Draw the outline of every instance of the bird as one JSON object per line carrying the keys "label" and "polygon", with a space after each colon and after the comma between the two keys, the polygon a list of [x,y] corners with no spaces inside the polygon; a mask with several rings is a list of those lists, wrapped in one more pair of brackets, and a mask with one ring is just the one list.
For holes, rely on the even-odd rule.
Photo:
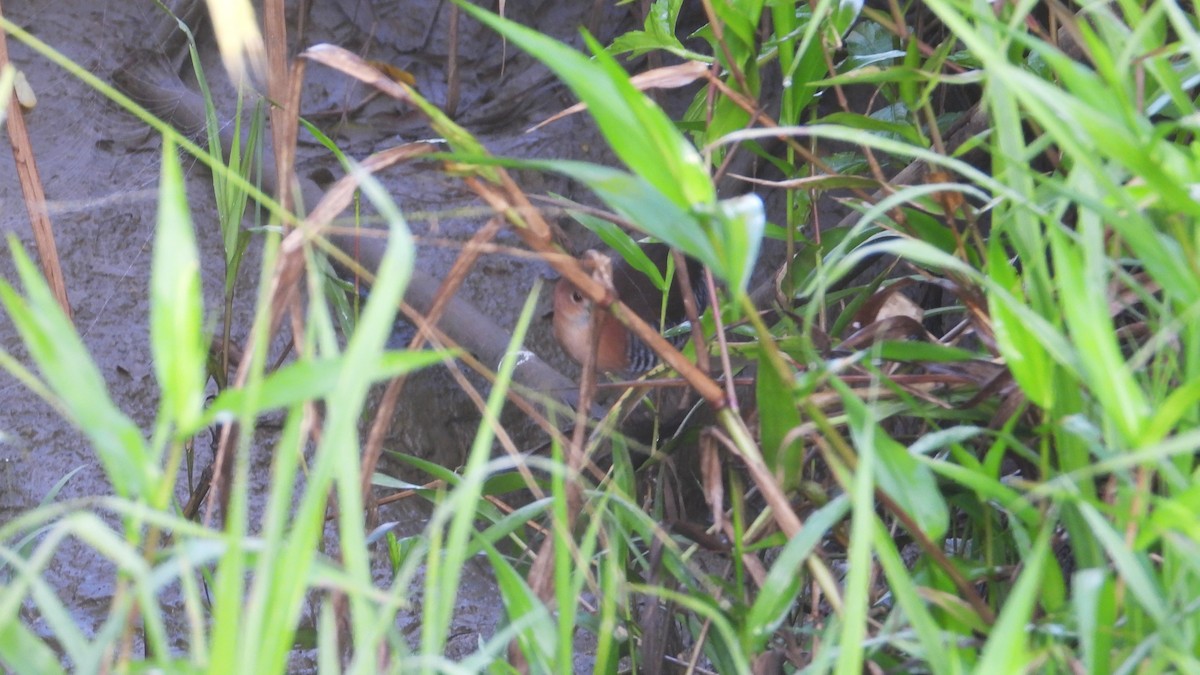
{"label": "bird", "polygon": [[[603,312],[599,319],[599,330],[594,367],[599,372],[621,375],[640,375],[657,365],[657,356],[647,345],[634,335],[609,312]],[[592,347],[591,328],[592,301],[565,277],[557,282],[554,292],[553,326],[555,337],[566,353],[579,364],[584,364]],[[649,325],[658,326],[663,312],[662,293],[650,279],[619,256],[613,254],[613,287],[618,298]],[[663,329],[669,329],[685,321],[687,317],[678,274],[675,274],[668,297],[662,323]],[[707,302],[707,295],[699,283],[702,267],[697,261],[687,258],[688,275],[693,285],[699,312],[703,312]],[[665,276],[670,249],[664,244],[650,243],[640,245],[643,251]],[[677,346],[688,338],[684,334],[676,340]]]}

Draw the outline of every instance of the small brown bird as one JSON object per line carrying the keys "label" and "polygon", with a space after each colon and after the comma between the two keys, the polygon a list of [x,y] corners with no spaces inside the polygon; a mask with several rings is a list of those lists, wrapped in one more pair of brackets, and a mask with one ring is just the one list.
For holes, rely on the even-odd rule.
{"label": "small brown bird", "polygon": [[[599,335],[595,364],[596,372],[636,375],[648,371],[658,363],[654,352],[606,311],[600,318]],[[591,348],[590,329],[593,302],[565,278],[555,286],[553,323],[555,338],[572,359],[583,365]],[[613,286],[618,298],[647,323],[658,327],[662,310],[662,293],[644,273],[632,267],[618,255],[613,255]],[[678,325],[687,319],[678,274],[676,274],[666,303],[664,323],[660,324],[667,330]],[[665,276],[670,249],[662,244],[644,244],[641,249]],[[698,311],[703,311],[708,297],[699,281],[702,268],[698,262],[688,259],[688,274],[697,295]],[[688,337],[684,335],[677,340],[681,345]]]}

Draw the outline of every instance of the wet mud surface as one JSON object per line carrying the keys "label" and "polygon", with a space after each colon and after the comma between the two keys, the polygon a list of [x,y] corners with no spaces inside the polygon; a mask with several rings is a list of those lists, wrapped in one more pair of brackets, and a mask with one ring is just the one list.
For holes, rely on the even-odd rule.
{"label": "wet mud surface", "polygon": [[[149,356],[148,289],[161,144],[157,136],[145,133],[134,119],[70,75],[10,37],[10,58],[25,72],[40,101],[26,116],[78,330],[118,406],[149,434],[158,402],[158,390]],[[575,116],[528,135],[523,130],[575,101],[545,70],[465,17],[460,21],[461,85],[457,106],[458,119],[499,155],[610,161],[585,116]],[[62,478],[78,468],[62,488],[58,500],[111,494],[111,488],[85,439],[51,408],[5,374],[0,383],[0,523],[40,503]],[[411,71],[423,93],[434,102],[445,103],[448,4],[432,0],[402,3],[353,0],[317,0],[300,46],[327,41]],[[52,3],[10,0],[4,4],[5,16],[107,81],[135,49],[154,49],[155,45],[138,43],[160,16],[152,1],[70,0]],[[370,92],[332,71],[309,65],[302,114],[316,122],[352,157],[433,135],[416,116],[381,96],[359,106]],[[380,176],[419,234],[421,266],[436,275],[449,267],[462,243],[485,221],[484,210],[466,189],[427,164],[391,170]],[[479,423],[475,409],[443,370],[433,369],[410,382],[387,447],[454,466],[459,464]],[[89,548],[68,540],[44,576],[90,637],[107,614],[115,580],[111,566]],[[551,275],[548,267],[535,260],[488,254],[469,277],[461,294],[501,325],[511,326],[530,288]],[[219,326],[224,268],[209,175],[189,159],[188,196],[201,251],[208,326]],[[609,7],[592,17],[594,2],[509,3],[515,18],[578,45],[578,26],[589,22],[602,40],[631,21],[627,8]],[[486,568],[467,566],[450,652],[470,653],[495,627],[501,611]],[[5,138],[0,159],[0,228],[32,252],[34,243]],[[233,325],[233,341],[240,343],[247,330],[261,240],[254,239],[244,264]],[[198,32],[206,72],[225,113],[233,112],[233,91],[225,79],[209,31]],[[316,179],[341,176],[336,161],[312,139],[302,136],[298,172]],[[398,522],[397,536],[419,533],[428,510],[414,501],[386,507],[381,520]],[[269,422],[257,433],[252,468],[254,494],[265,494],[273,435]],[[552,342],[546,320],[536,323],[529,347],[566,373],[575,372]],[[516,172],[527,192],[554,192],[586,199],[579,189],[555,178]],[[11,323],[0,319],[0,347],[24,361],[26,353]],[[419,598],[413,611],[399,620],[397,628],[415,640],[419,634]],[[197,473],[210,461],[214,443],[203,436],[196,441]],[[8,251],[0,256],[0,272],[11,282],[17,278]],[[190,493],[186,474],[175,493],[182,503]],[[186,635],[182,618],[168,608],[168,618]],[[46,631],[33,610],[25,608],[36,631]],[[516,237],[504,233],[498,242],[517,245]],[[297,654],[296,669],[305,670],[306,656]],[[161,600],[170,609],[178,601],[168,595]],[[541,306],[549,309],[549,295],[543,288]]]}

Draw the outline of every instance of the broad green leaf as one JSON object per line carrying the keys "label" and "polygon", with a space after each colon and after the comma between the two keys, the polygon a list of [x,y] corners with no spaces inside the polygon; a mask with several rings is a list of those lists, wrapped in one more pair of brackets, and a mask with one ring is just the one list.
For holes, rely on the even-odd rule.
{"label": "broad green leaf", "polygon": [[[712,0],[712,6],[716,15],[726,31],[727,44],[733,53],[733,58],[739,62],[732,65],[742,67],[741,58],[756,44],[756,37],[755,32],[763,6],[763,0]],[[728,40],[730,33],[738,38],[738,44],[729,45]]]}
{"label": "broad green leaf", "polygon": [[820,119],[818,123],[827,124],[832,124],[869,131],[893,135],[913,145],[924,146],[926,142],[911,122],[895,122],[877,117],[848,112],[835,112]]}
{"label": "broad green leaf", "polygon": [[481,512],[481,517],[489,518],[493,523],[473,538],[468,549],[468,556],[475,556],[483,550],[485,544],[495,544],[502,539],[535,522],[549,512],[553,508],[552,497],[547,497],[520,507],[510,513],[496,512],[498,517],[492,519],[490,513]]}
{"label": "broad green leaf", "polygon": [[550,171],[565,175],[588,186],[616,213],[631,222],[641,231],[697,260],[714,271],[732,290],[744,290],[754,269],[766,226],[762,200],[756,195],[750,194],[719,201],[712,207],[701,207],[691,212],[680,208],[640,177],[612,167],[570,160],[529,160],[483,156],[457,157],[446,155],[460,161]]}
{"label": "broad green leaf", "polygon": [[[815,6],[808,4],[812,9],[811,15],[804,17],[803,34],[797,46],[793,37],[787,41],[793,44],[787,50],[792,56],[780,64],[784,72],[784,108],[779,118],[784,125],[800,123],[802,114],[814,100],[818,89],[813,83],[828,71],[826,60],[825,30],[829,34],[831,45],[840,40],[855,22],[863,6],[862,0],[820,0]],[[777,22],[783,21],[792,33],[801,27],[799,3],[774,3],[773,19]]]}
{"label": "broad green leaf", "polygon": [[632,58],[654,50],[663,50],[687,60],[711,61],[711,56],[698,53],[688,49],[681,43],[676,35],[676,24],[682,0],[654,0],[646,14],[643,30],[628,31],[616,37],[608,51],[614,55],[629,53]]}
{"label": "broad green leaf", "polygon": [[1176,389],[1170,392],[1164,400],[1158,402],[1150,420],[1145,427],[1141,445],[1148,446],[1157,443],[1167,436],[1181,420],[1192,414],[1196,405],[1200,400],[1200,380],[1193,379],[1182,384]]}
{"label": "broad green leaf", "polygon": [[764,461],[779,479],[785,489],[796,486],[801,478],[801,464],[804,453],[804,445],[799,437],[793,437],[785,447],[783,442],[789,433],[800,426],[801,420],[793,394],[792,381],[795,375],[789,370],[780,374],[774,367],[775,362],[782,360],[768,358],[768,351],[760,350],[758,376],[756,380],[756,397],[760,428],[761,447]]}
{"label": "broad green leaf", "polygon": [[[1134,378],[1120,352],[1105,295],[1107,285],[1102,266],[1108,264],[1101,250],[1076,251],[1076,246],[1059,230],[1050,230],[1051,251],[1063,315],[1079,355],[1079,360],[1089,389],[1103,407],[1109,419],[1116,427],[1126,445],[1136,447],[1146,442],[1143,432],[1150,410],[1141,388]],[[1099,249],[1103,244],[1098,233],[1082,232],[1084,249]]]}
{"label": "broad green leaf", "polygon": [[933,471],[946,479],[960,484],[978,494],[980,498],[994,501],[998,507],[1016,517],[1027,527],[1032,527],[1040,522],[1041,515],[1028,501],[1023,494],[1009,487],[1000,480],[989,477],[983,469],[975,470],[969,469],[954,463],[930,459],[927,463]]}
{"label": "broad green leaf", "polygon": [[909,342],[897,341],[885,341],[878,344],[880,358],[897,361],[908,362],[942,363],[970,361],[981,357],[979,353],[935,343],[913,341]]}
{"label": "broad green leaf", "polygon": [[16,613],[0,622],[0,663],[17,675],[39,675],[65,672],[59,662],[57,654],[20,621]]}
{"label": "broad green leaf", "polygon": [[[1055,390],[1054,381],[1055,369],[1049,355],[1030,325],[1014,310],[1014,305],[1021,302],[1022,296],[1017,275],[1011,266],[997,237],[989,248],[989,272],[994,285],[1009,292],[1006,297],[995,292],[989,293],[989,307],[996,344],[1009,370],[1028,399],[1040,407],[1049,409],[1054,406]],[[1022,307],[1031,312],[1027,306]]]}
{"label": "broad green leaf", "polygon": [[1156,622],[1164,627],[1172,621],[1170,603],[1147,553],[1131,550],[1124,538],[1124,534],[1114,529],[1113,523],[1089,503],[1079,502],[1077,506],[1082,516],[1103,548],[1123,582],[1128,586],[1131,598]]}
{"label": "broad green leaf", "polygon": [[958,252],[960,240],[955,234],[943,221],[915,208],[904,208],[905,222],[908,232],[921,241],[935,246],[945,253],[953,255]]}
{"label": "broad green leaf", "polygon": [[865,4],[863,0],[835,0],[829,16],[829,27],[833,33],[837,35],[839,39],[845,36],[851,29],[857,21]]}
{"label": "broad green leaf", "polygon": [[[903,78],[896,81],[896,85],[899,97],[907,110],[915,111],[920,108],[921,103],[918,99],[918,89],[916,80],[912,78]],[[918,49],[918,41],[910,38],[907,42],[904,65],[909,72],[920,73],[920,53]]]}
{"label": "broad green leaf", "polygon": [[926,601],[928,590],[919,586],[920,580],[906,564],[897,550],[896,543],[882,523],[877,520],[874,529],[874,554],[888,581],[891,594],[895,599],[897,607],[912,628],[924,649],[924,653],[919,655],[928,661],[932,673],[953,673],[966,672],[959,655],[961,650],[954,649],[955,635],[942,624],[937,623]]}
{"label": "broad green leaf", "polygon": [[[693,98],[681,121],[680,126],[693,131],[693,139],[700,145],[706,145],[720,138],[725,134],[734,133],[746,128],[750,122],[750,114],[725,95],[717,98],[715,102],[711,101],[708,89],[700,89]],[[713,162],[717,163],[724,157],[723,153],[727,148],[714,148]],[[757,85],[757,78],[750,83],[752,87]]]}
{"label": "broad green leaf", "polygon": [[766,221],[766,217],[762,199],[756,194],[751,193],[718,201],[713,227],[714,231],[709,235],[720,261],[713,269],[729,286],[734,293],[745,293],[757,261]]}
{"label": "broad green leaf", "polygon": [[615,168],[584,162],[565,160],[529,160],[471,157],[468,161],[490,162],[503,165],[550,171],[565,175],[586,185],[595,192],[608,207],[637,226],[639,230],[701,262],[725,278],[721,273],[724,269],[723,258],[696,217],[667,198],[641,177]]}

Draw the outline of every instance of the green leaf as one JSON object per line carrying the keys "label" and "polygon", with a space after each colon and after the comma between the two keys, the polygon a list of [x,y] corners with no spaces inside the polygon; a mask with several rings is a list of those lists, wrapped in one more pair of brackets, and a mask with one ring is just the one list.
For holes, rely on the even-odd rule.
{"label": "green leaf", "polygon": [[897,610],[901,612],[924,648],[924,652],[916,657],[928,659],[930,673],[954,673],[967,672],[961,662],[960,651],[953,647],[954,634],[935,620],[927,605],[927,595],[923,597],[918,578],[902,558],[890,533],[877,518],[873,530],[874,554],[887,579]]}
{"label": "green leaf", "polygon": [[815,99],[818,87],[813,83],[827,72],[826,47],[823,32],[827,30],[832,42],[841,39],[854,23],[862,8],[862,0],[822,0],[812,7],[812,12],[803,28],[803,35],[797,45],[793,33],[799,28],[797,3],[774,3],[773,20],[789,28],[788,35],[776,34],[782,58],[780,65],[784,72],[784,108],[780,116],[781,123],[787,125],[799,123],[802,114]]}
{"label": "green leaf", "polygon": [[686,48],[676,36],[676,26],[682,0],[654,0],[646,14],[643,30],[626,32],[614,39],[608,50],[613,55],[628,53],[634,57],[656,50],[663,50],[687,60],[711,61],[712,57]]}
{"label": "green leaf", "polygon": [[[908,110],[914,111],[919,109],[921,103],[918,99],[918,90],[916,79],[904,78],[896,82],[900,99]],[[919,49],[919,41],[911,38],[907,41],[906,52],[903,65],[912,72],[919,73],[921,57]]]}
{"label": "green leaf", "polygon": [[[763,7],[763,0],[713,0],[712,5],[715,13],[725,28],[727,41],[730,33],[737,37],[739,44],[730,45],[735,61],[740,61],[739,57],[742,53],[746,53],[753,47],[756,42],[755,30]],[[732,65],[740,66],[741,62]]]}
{"label": "green leaf", "polygon": [[156,375],[162,392],[161,413],[176,426],[180,434],[189,435],[196,430],[204,401],[206,348],[202,315],[203,304],[199,258],[189,211],[185,186],[174,143],[166,137],[163,148],[156,235],[151,274],[150,336]]}
{"label": "green leaf", "polygon": [[[904,208],[905,222],[909,232],[921,241],[935,246],[945,253],[952,255],[956,254],[960,247],[960,241],[952,229],[947,226],[943,221],[933,217],[922,211],[912,208]],[[973,249],[968,252],[974,253]]]}
{"label": "green leaf", "polygon": [[794,375],[789,366],[788,372],[779,373],[774,366],[775,362],[783,360],[769,358],[768,351],[764,349],[759,352],[759,369],[756,381],[756,398],[758,405],[762,454],[767,465],[781,481],[785,489],[796,486],[801,478],[801,465],[804,453],[804,446],[799,436],[795,437],[784,447],[784,441],[789,433],[800,426],[801,418],[794,399],[792,382]]}
{"label": "green leaf", "polygon": [[1157,443],[1167,436],[1181,420],[1193,413],[1196,405],[1200,400],[1200,380],[1194,379],[1180,385],[1177,389],[1170,392],[1165,399],[1158,401],[1149,422],[1145,425],[1144,432],[1140,445],[1144,447]]}
{"label": "green leaf", "polygon": [[852,438],[857,447],[872,445],[878,461],[876,475],[878,487],[896,502],[897,506],[910,516],[929,539],[936,541],[944,537],[949,525],[949,511],[938,487],[936,478],[930,467],[909,453],[908,449],[890,437],[872,416],[869,408],[843,383],[836,378],[830,381],[838,391],[845,406]]}
{"label": "green leaf", "polygon": [[747,614],[742,629],[742,644],[747,653],[759,653],[793,609],[793,605],[801,588],[808,582],[800,570],[804,562],[833,527],[844,518],[849,508],[849,499],[843,494],[808,516],[803,529],[784,546],[775,560],[759,593]]}
{"label": "green leaf", "polygon": [[519,624],[523,626],[518,634],[517,641],[530,665],[537,666],[532,670],[546,672],[554,658],[557,641],[556,628],[552,617],[546,607],[528,585],[507,560],[497,552],[494,546],[485,542],[483,546],[496,578],[496,583],[505,607],[510,624]]}
{"label": "green leaf", "polygon": [[1172,620],[1170,604],[1148,555],[1131,549],[1126,542],[1123,534],[1114,529],[1113,524],[1090,503],[1081,502],[1076,505],[1084,519],[1112,562],[1113,566],[1130,593],[1129,597],[1143,609],[1159,626],[1167,626]]}
{"label": "green leaf", "polygon": [[58,657],[52,649],[48,646],[32,631],[19,621],[17,615],[14,614],[0,621],[0,663],[17,675],[36,675],[65,672],[59,662]]}
{"label": "green leaf", "polygon": [[[710,100],[708,88],[698,90],[682,119],[679,127],[692,131],[695,142],[703,146],[713,142],[725,135],[743,130],[750,124],[750,113],[726,96],[720,96],[714,101]],[[718,146],[714,150],[713,162],[718,163],[723,159],[726,148]],[[754,79],[749,83],[752,88],[758,84]]]}
{"label": "green leaf", "polygon": [[[330,358],[307,359],[290,363],[278,369],[264,379],[255,399],[259,407],[258,413],[287,407],[305,401],[318,399],[328,396],[343,375],[346,366],[344,356]],[[383,381],[430,366],[455,356],[455,351],[389,351],[382,354],[375,365],[363,371],[370,373],[369,381]],[[240,412],[246,401],[246,392],[241,389],[226,389],[217,397],[204,416],[201,426],[209,425],[224,415],[231,415]]]}
{"label": "green leaf", "polygon": [[885,341],[878,344],[879,354],[883,359],[906,362],[941,363],[970,361],[980,357],[979,353],[959,348],[933,343],[921,342]]}
{"label": "green leaf", "polygon": [[765,211],[762,200],[757,194],[751,193],[723,200],[717,203],[715,231],[711,236],[721,264],[712,268],[726,282],[732,292],[740,294],[746,291],[758,257],[766,221]]}
{"label": "green leaf", "polygon": [[1005,673],[1024,672],[1033,657],[1028,640],[1028,626],[1038,602],[1038,593],[1041,587],[1041,578],[1049,556],[1053,555],[1050,546],[1050,535],[1054,528],[1046,525],[1039,535],[1034,547],[1024,561],[1020,574],[998,617],[980,658],[980,664],[988,664],[989,672]]}
{"label": "green leaf", "polygon": [[610,221],[577,211],[568,211],[574,218],[595,234],[608,246],[616,252],[633,268],[644,274],[655,286],[658,290],[666,290],[667,282],[662,272],[646,255],[640,246],[622,229]]}
{"label": "green leaf", "polygon": [[565,160],[541,160],[495,159],[483,157],[470,157],[467,161],[490,162],[504,165],[551,171],[565,175],[588,186],[616,213],[635,224],[640,230],[697,260],[720,274],[724,267],[722,258],[695,216],[668,199],[643,178],[615,168],[584,162]]}
{"label": "green leaf", "polygon": [[1085,671],[1091,673],[1107,673],[1111,670],[1113,628],[1118,622],[1115,584],[1107,570],[1100,568],[1078,570],[1072,577],[1072,605],[1077,626],[1082,654],[1082,665]]}
{"label": "green leaf", "polygon": [[552,499],[548,497],[522,506],[511,512],[506,513],[497,509],[493,510],[480,509],[478,514],[481,519],[486,518],[493,523],[473,538],[468,548],[468,556],[474,556],[483,550],[484,544],[493,544],[521,530],[545,515],[553,508]]}
{"label": "green leaf", "polygon": [[836,112],[822,118],[819,123],[832,124],[874,132],[894,135],[907,142],[919,146],[925,146],[926,142],[911,122],[892,122],[877,117],[848,112]]}
{"label": "green leaf", "polygon": [[701,156],[676,128],[667,115],[646,96],[630,83],[628,75],[608,53],[588,35],[583,36],[594,54],[594,60],[544,35],[461,0],[455,1],[463,10],[531,54],[558,75],[587,106],[603,135],[619,158],[632,170],[652,185],[678,207],[686,209],[715,202],[716,194]]}
{"label": "green leaf", "polygon": [[930,459],[928,463],[931,469],[945,478],[960,484],[978,494],[980,498],[994,501],[998,507],[1018,518],[1026,527],[1032,527],[1040,522],[1040,514],[1021,493],[1007,486],[1004,482],[987,476],[982,469],[970,469],[951,462],[946,462]]}
{"label": "green leaf", "polygon": [[[989,247],[989,273],[995,289],[989,293],[989,305],[996,344],[1009,370],[1029,400],[1039,406],[1049,409],[1054,405],[1056,368],[1034,329],[1016,310],[1018,304],[1029,314],[1033,313],[1031,309],[1021,303],[1022,296],[1016,271],[1012,267],[997,236]],[[1003,294],[996,291],[1008,291]]]}
{"label": "green leaf", "polygon": [[1124,443],[1136,448],[1149,440],[1143,432],[1151,409],[1142,390],[1123,358],[1115,334],[1115,328],[1108,312],[1104,267],[1108,264],[1100,232],[1085,228],[1081,234],[1082,246],[1077,246],[1058,229],[1050,230],[1051,252],[1058,284],[1060,304],[1090,390],[1103,407],[1107,417],[1116,427]]}

